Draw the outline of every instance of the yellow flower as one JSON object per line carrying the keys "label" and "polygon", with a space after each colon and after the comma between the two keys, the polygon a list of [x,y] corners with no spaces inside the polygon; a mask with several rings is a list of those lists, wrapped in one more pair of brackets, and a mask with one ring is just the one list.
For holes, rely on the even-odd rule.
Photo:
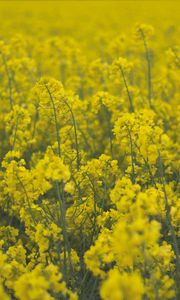
{"label": "yellow flower", "polygon": [[143,295],[144,291],[143,283],[141,277],[136,273],[122,273],[122,274],[115,268],[108,272],[107,279],[104,280],[101,287],[100,292],[101,296],[103,300],[119,300],[123,299],[134,300],[141,300]]}

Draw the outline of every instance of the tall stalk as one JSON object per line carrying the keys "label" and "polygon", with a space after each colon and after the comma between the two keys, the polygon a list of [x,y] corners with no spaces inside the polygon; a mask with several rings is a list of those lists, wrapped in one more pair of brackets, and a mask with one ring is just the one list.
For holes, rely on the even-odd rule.
{"label": "tall stalk", "polygon": [[131,133],[127,125],[126,125],[128,132],[129,139],[130,145],[131,161],[131,180],[134,185],[135,182],[135,165],[134,158],[133,149],[133,145]]}
{"label": "tall stalk", "polygon": [[130,112],[134,112],[134,108],[132,99],[128,86],[124,71],[122,67],[120,65],[120,69],[123,80],[126,90],[129,102],[129,110]]}
{"label": "tall stalk", "polygon": [[151,63],[150,52],[148,46],[146,37],[142,29],[140,29],[141,37],[142,35],[142,40],[144,45],[146,61],[147,61],[147,77],[148,93],[148,97],[149,105],[152,109],[152,101],[151,103],[152,95],[152,80],[151,67]]}
{"label": "tall stalk", "polygon": [[[56,187],[58,199],[60,207],[61,219],[61,223],[64,241],[64,273],[65,279],[67,276],[68,267],[67,264],[67,257],[66,253],[68,253],[68,260],[70,268],[71,266],[71,256],[67,231],[66,216],[66,210],[64,194],[64,183],[56,182]],[[47,91],[52,105],[54,118],[55,124],[56,137],[58,145],[58,156],[61,157],[61,142],[59,132],[59,125],[57,115],[56,106],[54,102],[54,98],[47,84],[45,84],[45,87]]]}
{"label": "tall stalk", "polygon": [[77,170],[79,170],[80,166],[80,160],[79,145],[77,133],[77,127],[75,117],[72,109],[68,102],[67,102],[65,98],[62,99],[64,103],[65,103],[68,108],[71,115],[74,131],[75,144],[76,152],[76,160]]}
{"label": "tall stalk", "polygon": [[180,296],[180,289],[179,285],[180,279],[180,254],[178,242],[176,236],[176,235],[172,222],[171,215],[171,211],[167,194],[166,189],[166,184],[164,168],[160,152],[158,154],[159,164],[159,168],[160,180],[161,182],[164,195],[165,205],[166,216],[166,220],[170,233],[172,241],[172,244],[176,259],[176,273],[177,287],[178,293]]}

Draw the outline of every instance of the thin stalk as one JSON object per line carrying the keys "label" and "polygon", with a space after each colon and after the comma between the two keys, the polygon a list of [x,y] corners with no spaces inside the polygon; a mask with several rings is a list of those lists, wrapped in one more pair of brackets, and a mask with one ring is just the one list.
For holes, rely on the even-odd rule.
{"label": "thin stalk", "polygon": [[[66,279],[67,273],[67,260],[66,251],[68,254],[69,265],[71,268],[71,256],[68,238],[66,220],[66,211],[64,195],[64,183],[62,182],[63,183],[56,182],[56,187],[58,199],[60,207],[61,215],[61,219],[64,242],[64,275]],[[45,84],[45,86],[52,104],[53,111],[55,124],[56,135],[58,146],[58,156],[61,157],[61,144],[59,132],[59,126],[57,116],[56,107],[54,101],[53,95],[51,93],[47,84]]]}
{"label": "thin stalk", "polygon": [[18,175],[17,173],[16,176],[23,190],[26,197],[26,198],[28,205],[29,211],[33,221],[33,222],[36,227],[36,223],[34,215],[31,207],[29,197],[27,193],[26,189],[22,181]]}
{"label": "thin stalk", "polygon": [[120,67],[121,74],[123,79],[127,94],[130,106],[129,109],[130,112],[134,112],[134,109],[132,99],[128,86],[127,81],[125,76],[124,71],[122,67]]}
{"label": "thin stalk", "polygon": [[45,84],[46,89],[50,98],[52,105],[54,117],[55,123],[56,137],[58,145],[58,156],[61,157],[61,148],[60,144],[61,146],[59,131],[59,125],[57,119],[57,114],[55,105],[53,96],[52,95],[47,84]]}
{"label": "thin stalk", "polygon": [[93,151],[91,145],[88,140],[88,139],[83,131],[79,126],[79,123],[78,126],[78,130],[80,131],[81,135],[83,138],[88,150],[87,149],[87,153],[88,151],[92,154]]}
{"label": "thin stalk", "polygon": [[151,170],[150,166],[148,162],[148,158],[147,160],[142,154],[140,148],[135,141],[135,147],[138,149],[139,153],[143,160],[145,164],[145,165],[147,168],[148,169],[151,180],[156,189],[157,189],[157,186],[152,173]]}
{"label": "thin stalk", "polygon": [[79,170],[80,166],[80,159],[79,146],[77,133],[77,129],[75,117],[72,109],[68,102],[63,98],[64,103],[66,104],[70,112],[71,116],[74,129],[75,144],[76,152],[77,159],[76,162],[77,166],[77,170]]}
{"label": "thin stalk", "polygon": [[16,134],[18,129],[19,121],[19,116],[18,114],[15,127],[14,132],[13,140],[12,147],[12,151],[14,149],[16,141]]}
{"label": "thin stalk", "polygon": [[39,116],[38,107],[36,104],[36,111],[34,121],[32,133],[32,140],[35,136],[37,123]]}
{"label": "thin stalk", "polygon": [[[63,100],[65,104],[68,108],[70,112],[72,120],[74,131],[75,144],[76,154],[76,160],[77,172],[80,168],[81,160],[80,161],[79,145],[77,131],[77,126],[74,114],[72,109],[68,102],[67,102],[65,98],[61,99]],[[80,184],[77,184],[78,194],[79,200],[82,201],[82,192],[80,186]]]}
{"label": "thin stalk", "polygon": [[147,42],[145,35],[143,31],[144,30],[140,30],[144,46],[146,59],[147,63],[147,76],[148,92],[148,98],[150,107],[152,108],[152,102],[151,104],[152,94],[152,83],[151,66],[151,62],[150,55]]}
{"label": "thin stalk", "polygon": [[59,182],[56,182],[56,186],[57,194],[59,202],[60,209],[61,215],[61,224],[63,233],[64,241],[64,247],[63,251],[64,255],[64,273],[65,279],[67,276],[67,257],[66,253],[68,252],[68,248],[67,243],[68,245],[68,240],[66,226],[66,225],[65,208],[63,198],[62,200],[60,190],[60,186]]}
{"label": "thin stalk", "polygon": [[169,202],[166,190],[166,185],[165,174],[161,156],[159,151],[158,156],[159,154],[159,166],[161,183],[163,188],[164,197],[165,203],[166,217],[167,225],[168,225],[172,240],[172,243],[174,251],[176,258],[176,268],[177,284],[178,292],[180,293],[179,283],[180,279],[180,256],[178,242],[176,236],[176,234],[174,228],[172,224],[171,213]]}
{"label": "thin stalk", "polygon": [[106,107],[105,105],[104,108],[105,106],[105,110],[107,122],[109,141],[110,153],[112,159],[114,159],[113,148],[113,138],[112,129],[111,118],[111,114],[110,112]]}
{"label": "thin stalk", "polygon": [[128,127],[129,126],[125,126],[127,127],[129,137],[130,145],[131,161],[131,167],[132,171],[131,176],[131,180],[134,185],[135,182],[135,173],[134,160],[133,149],[133,145],[131,133]]}

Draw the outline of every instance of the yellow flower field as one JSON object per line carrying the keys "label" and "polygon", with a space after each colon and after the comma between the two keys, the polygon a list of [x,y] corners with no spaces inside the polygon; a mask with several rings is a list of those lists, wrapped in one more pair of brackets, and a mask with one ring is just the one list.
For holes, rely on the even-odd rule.
{"label": "yellow flower field", "polygon": [[180,272],[179,241],[180,209],[179,200],[179,170],[180,94],[179,17],[180,5],[178,1],[0,1],[0,222],[0,300],[169,300],[178,300],[180,296]]}

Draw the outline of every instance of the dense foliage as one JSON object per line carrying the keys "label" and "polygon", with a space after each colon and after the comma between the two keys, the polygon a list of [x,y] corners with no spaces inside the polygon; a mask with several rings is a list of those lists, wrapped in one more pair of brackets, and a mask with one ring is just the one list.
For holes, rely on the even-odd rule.
{"label": "dense foliage", "polygon": [[63,35],[57,34],[46,19],[48,31],[41,35],[27,34],[26,27],[19,33],[11,31],[6,38],[4,31],[1,35],[0,46],[0,241],[0,300],[39,300],[77,299],[128,300],[155,300],[178,299],[178,292],[180,276],[178,237],[180,214],[178,199],[179,161],[178,135],[180,120],[179,89],[179,74],[180,62],[177,43],[178,29],[167,24],[167,28],[160,30],[159,39],[156,35],[156,28],[148,24],[136,24],[125,33],[117,31],[111,27],[109,33],[101,30],[96,19],[96,44],[92,45],[85,37],[81,44],[84,29],[81,37],[74,38],[65,33],[62,26]]}

